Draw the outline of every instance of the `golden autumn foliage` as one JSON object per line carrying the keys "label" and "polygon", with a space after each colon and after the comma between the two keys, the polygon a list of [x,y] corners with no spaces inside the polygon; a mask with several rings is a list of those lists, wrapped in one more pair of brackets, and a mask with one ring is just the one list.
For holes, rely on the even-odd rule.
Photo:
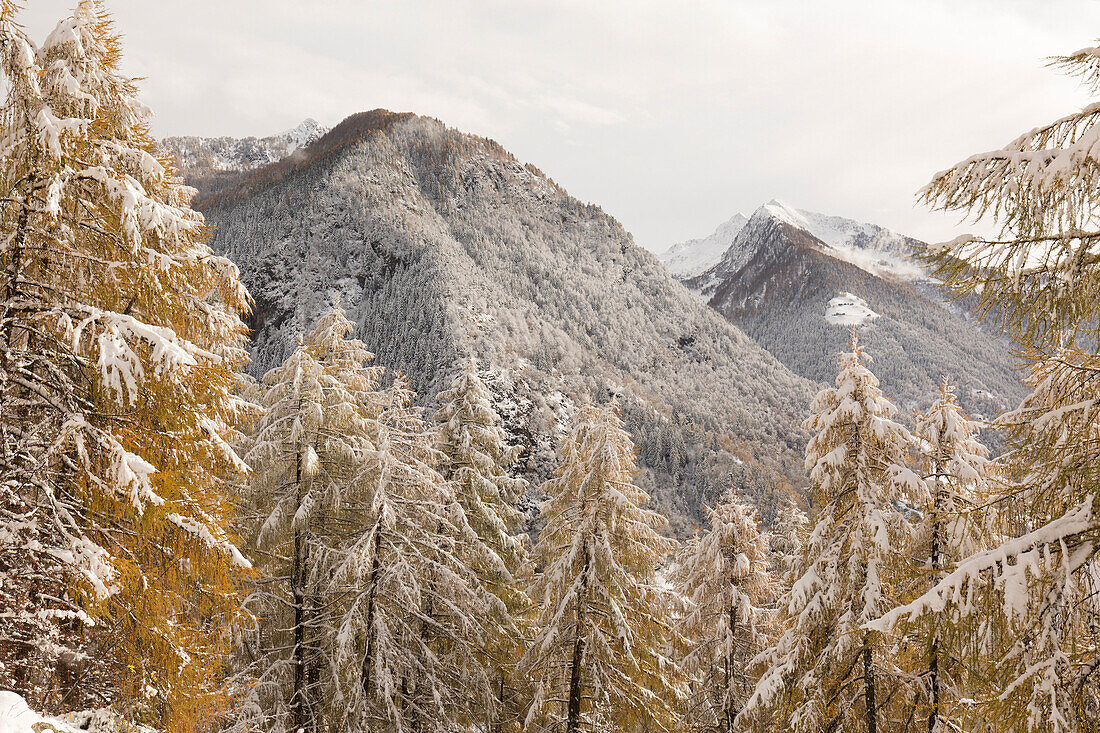
{"label": "golden autumn foliage", "polygon": [[134,82],[119,73],[121,43],[99,1],[85,0],[36,49],[15,22],[17,5],[0,6],[3,66],[10,90],[2,115],[0,246],[0,388],[5,408],[0,414],[5,505],[34,516],[25,525],[42,543],[41,563],[62,561],[62,582],[54,592],[74,654],[53,660],[68,666],[46,683],[22,690],[30,700],[51,709],[113,704],[170,731],[195,731],[219,706],[220,667],[227,654],[226,630],[237,612],[244,561],[229,534],[232,482],[244,467],[228,445],[244,407],[233,395],[245,357],[245,329],[239,317],[249,304],[235,267],[207,247],[208,227],[189,206],[191,190],[180,184],[171,162],[158,157]]}

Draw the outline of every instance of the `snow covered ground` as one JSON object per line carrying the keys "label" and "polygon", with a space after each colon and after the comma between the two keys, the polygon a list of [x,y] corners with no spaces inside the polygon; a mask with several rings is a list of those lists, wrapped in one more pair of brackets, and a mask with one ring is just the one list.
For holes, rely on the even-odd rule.
{"label": "snow covered ground", "polygon": [[128,733],[156,733],[154,729],[143,726],[137,726],[127,722],[105,709],[70,713],[60,717],[45,717],[32,710],[21,696],[11,691],[0,690],[0,733],[117,733],[122,730]]}
{"label": "snow covered ground", "polygon": [[865,300],[849,292],[842,292],[827,303],[825,314],[826,321],[833,325],[848,326],[861,326],[878,317],[878,314],[869,308]]}

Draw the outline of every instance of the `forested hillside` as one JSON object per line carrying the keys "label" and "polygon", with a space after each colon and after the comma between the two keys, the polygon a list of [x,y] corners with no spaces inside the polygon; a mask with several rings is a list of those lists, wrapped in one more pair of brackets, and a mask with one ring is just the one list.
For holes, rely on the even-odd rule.
{"label": "forested hillside", "polygon": [[[150,133],[151,113],[122,69],[122,40],[101,0],[81,0],[39,44],[26,32],[21,4],[0,0],[0,69],[7,83],[0,126],[0,490],[0,733],[880,733],[1088,733],[1100,714],[1100,396],[1100,266],[1097,261],[1099,104],[940,171],[919,195],[931,207],[997,218],[1002,234],[926,246],[877,227],[771,204],[678,252],[682,263],[713,261],[688,290],[597,206],[583,204],[494,143],[426,118],[377,110],[352,116],[324,136],[261,168],[228,165],[200,199]],[[1026,360],[1023,400],[991,421],[1012,390],[1003,342],[988,334],[992,317]],[[1055,61],[1100,92],[1100,48],[1086,48]],[[828,384],[798,377],[730,321],[744,323],[784,359]],[[932,277],[974,310],[948,310]]]}
{"label": "forested hillside", "polygon": [[545,477],[548,455],[577,403],[619,394],[629,427],[638,438],[644,480],[681,533],[698,514],[701,500],[725,490],[731,473],[767,508],[793,468],[803,438],[796,425],[812,388],[675,282],[653,256],[635,245],[619,223],[594,206],[578,202],[533,166],[521,164],[496,143],[451,129],[436,120],[378,110],[349,117],[303,154],[261,170],[204,199],[201,205],[216,230],[213,247],[236,262],[256,303],[250,325],[255,329],[250,370],[257,375],[282,361],[318,314],[339,300],[382,365],[408,373],[417,392],[430,401],[467,355],[491,366],[510,432],[526,446],[525,465],[532,478]]}
{"label": "forested hillside", "polygon": [[818,382],[827,381],[848,338],[847,328],[831,325],[825,318],[827,302],[843,292],[861,297],[877,317],[865,324],[861,337],[866,352],[889,395],[909,410],[927,407],[938,384],[945,376],[960,388],[959,401],[974,414],[991,419],[1016,406],[1025,393],[1012,344],[970,311],[969,301],[954,301],[924,272],[914,257],[919,242],[871,225],[799,211],[774,202],[757,209],[717,263],[684,283],[702,294],[709,304],[799,375]]}
{"label": "forested hillside", "polygon": [[218,190],[238,178],[240,174],[280,161],[319,140],[329,130],[312,119],[306,119],[294,128],[275,135],[259,138],[253,136],[241,138],[224,136],[216,137],[178,136],[160,140],[160,146],[173,157],[187,181],[202,194]]}

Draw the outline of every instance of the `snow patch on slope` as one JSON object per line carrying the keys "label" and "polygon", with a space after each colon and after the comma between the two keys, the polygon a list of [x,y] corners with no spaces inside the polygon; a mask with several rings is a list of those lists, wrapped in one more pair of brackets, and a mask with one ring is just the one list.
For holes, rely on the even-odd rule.
{"label": "snow patch on slope", "polygon": [[827,303],[824,317],[826,321],[833,325],[848,326],[860,326],[880,316],[869,308],[865,300],[849,292],[842,292]]}
{"label": "snow patch on slope", "polygon": [[24,699],[15,692],[0,690],[0,733],[117,733],[122,730],[132,733],[157,733],[153,728],[132,724],[108,709],[102,709],[67,713],[59,717],[46,717],[31,709]]}

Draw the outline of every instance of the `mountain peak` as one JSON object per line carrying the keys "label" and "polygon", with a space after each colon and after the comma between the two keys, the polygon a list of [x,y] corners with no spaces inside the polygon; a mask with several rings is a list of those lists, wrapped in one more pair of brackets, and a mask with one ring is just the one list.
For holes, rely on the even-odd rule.
{"label": "mountain peak", "polygon": [[[727,275],[733,274],[730,269],[748,261],[764,242],[760,235],[770,223],[777,223],[798,229],[810,238],[803,242],[830,256],[852,264],[872,274],[911,280],[926,279],[923,270],[912,258],[912,249],[921,242],[877,225],[800,209],[782,200],[773,198],[756,209],[746,221],[741,213],[719,227],[712,236],[678,244],[660,256],[675,276],[683,280],[695,278],[715,268],[721,268]],[[723,235],[734,221],[738,222],[735,233]],[[719,250],[716,245],[719,241],[727,243],[725,249]],[[691,268],[684,267],[683,262],[691,262]]]}
{"label": "mountain peak", "polygon": [[326,134],[329,131],[313,118],[307,118],[296,126],[274,137],[281,138],[287,142],[288,153],[311,144]]}
{"label": "mountain peak", "polygon": [[803,213],[791,205],[778,199],[773,199],[761,206],[754,214],[758,212],[762,215],[766,215],[793,226],[810,231],[810,225]]}

